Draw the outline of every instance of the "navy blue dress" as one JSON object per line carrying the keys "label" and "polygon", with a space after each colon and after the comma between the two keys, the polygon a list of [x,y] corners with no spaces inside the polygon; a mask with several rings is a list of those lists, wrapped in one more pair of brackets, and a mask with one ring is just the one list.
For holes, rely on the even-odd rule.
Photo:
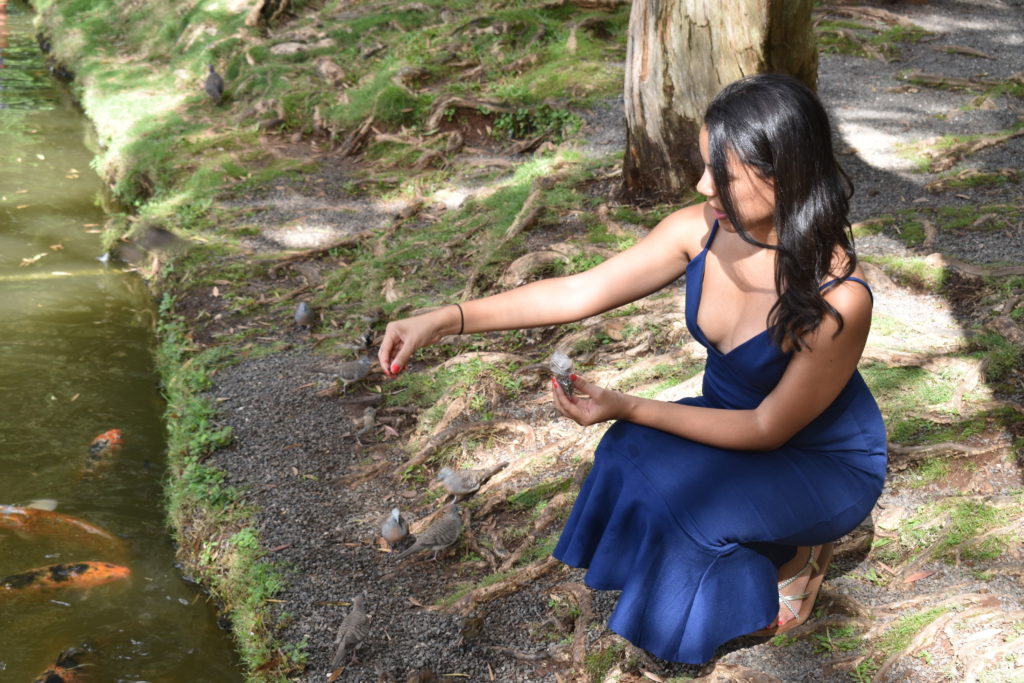
{"label": "navy blue dress", "polygon": [[[666,660],[698,664],[710,659],[720,644],[772,624],[778,615],[777,568],[793,557],[796,547],[820,544],[837,539],[864,521],[881,493],[886,470],[886,432],[880,412],[860,374],[856,371],[832,405],[780,448],[769,451],[737,451],[719,448],[621,420],[609,429],[596,450],[594,466],[583,485],[553,556],[571,566],[587,568],[586,582],[591,588],[623,591],[609,622],[610,628],[634,644]],[[679,403],[716,408],[753,409],[777,385],[792,355],[781,350],[764,331],[723,355],[710,344],[696,323],[707,251],[718,229],[716,222],[705,247],[687,266],[685,320],[691,333],[708,351],[701,397],[683,399]]]}

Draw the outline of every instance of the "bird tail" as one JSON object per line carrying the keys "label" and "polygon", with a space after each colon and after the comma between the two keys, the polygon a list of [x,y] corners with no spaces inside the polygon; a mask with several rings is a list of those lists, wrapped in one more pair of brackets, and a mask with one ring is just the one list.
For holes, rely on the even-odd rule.
{"label": "bird tail", "polygon": [[499,463],[488,472],[485,478],[485,480],[489,479],[506,467],[507,467],[509,463],[508,461],[504,461]]}
{"label": "bird tail", "polygon": [[409,538],[413,539],[412,543],[409,547],[402,551],[394,555],[394,560],[399,561],[403,559],[415,551],[420,549],[415,542],[415,537],[410,534]]}

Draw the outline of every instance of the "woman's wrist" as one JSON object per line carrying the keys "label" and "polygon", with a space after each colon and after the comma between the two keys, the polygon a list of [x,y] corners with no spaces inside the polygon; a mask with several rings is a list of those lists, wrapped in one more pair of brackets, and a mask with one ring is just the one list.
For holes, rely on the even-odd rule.
{"label": "woman's wrist", "polygon": [[460,304],[450,304],[441,308],[438,312],[442,317],[438,336],[458,335],[463,333],[465,329],[465,314]]}

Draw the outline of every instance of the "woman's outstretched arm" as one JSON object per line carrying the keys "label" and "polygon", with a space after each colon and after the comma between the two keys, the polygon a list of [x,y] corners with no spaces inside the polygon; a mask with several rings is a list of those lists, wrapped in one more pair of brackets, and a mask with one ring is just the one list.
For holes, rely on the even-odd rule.
{"label": "woman's outstretched arm", "polygon": [[517,329],[572,322],[603,312],[650,294],[676,279],[683,273],[693,251],[709,228],[704,206],[700,204],[680,210],[667,217],[640,242],[591,269],[574,275],[538,281],[488,297],[461,303],[461,311],[454,305],[388,323],[379,352],[379,362],[386,375],[393,376],[404,368],[415,350],[436,342],[444,336],[458,333],[461,327],[464,333]]}

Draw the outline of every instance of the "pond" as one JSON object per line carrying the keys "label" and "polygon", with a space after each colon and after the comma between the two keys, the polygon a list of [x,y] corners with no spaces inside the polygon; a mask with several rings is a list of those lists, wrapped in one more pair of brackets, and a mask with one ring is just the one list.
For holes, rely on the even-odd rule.
{"label": "pond", "polygon": [[[165,524],[161,479],[165,474],[165,433],[161,419],[164,406],[153,361],[155,306],[140,276],[101,258],[100,231],[105,221],[103,183],[90,168],[90,125],[68,95],[68,89],[50,75],[34,39],[31,10],[23,3],[0,0],[0,417],[0,619],[4,636],[0,644],[0,681],[35,681],[63,652],[72,649],[82,670],[98,681],[170,683],[205,681],[224,683],[243,680],[229,634],[218,625],[216,611],[203,594],[177,571],[173,546]],[[105,449],[93,439],[110,430],[119,430]],[[23,573],[58,566],[36,576]]]}

